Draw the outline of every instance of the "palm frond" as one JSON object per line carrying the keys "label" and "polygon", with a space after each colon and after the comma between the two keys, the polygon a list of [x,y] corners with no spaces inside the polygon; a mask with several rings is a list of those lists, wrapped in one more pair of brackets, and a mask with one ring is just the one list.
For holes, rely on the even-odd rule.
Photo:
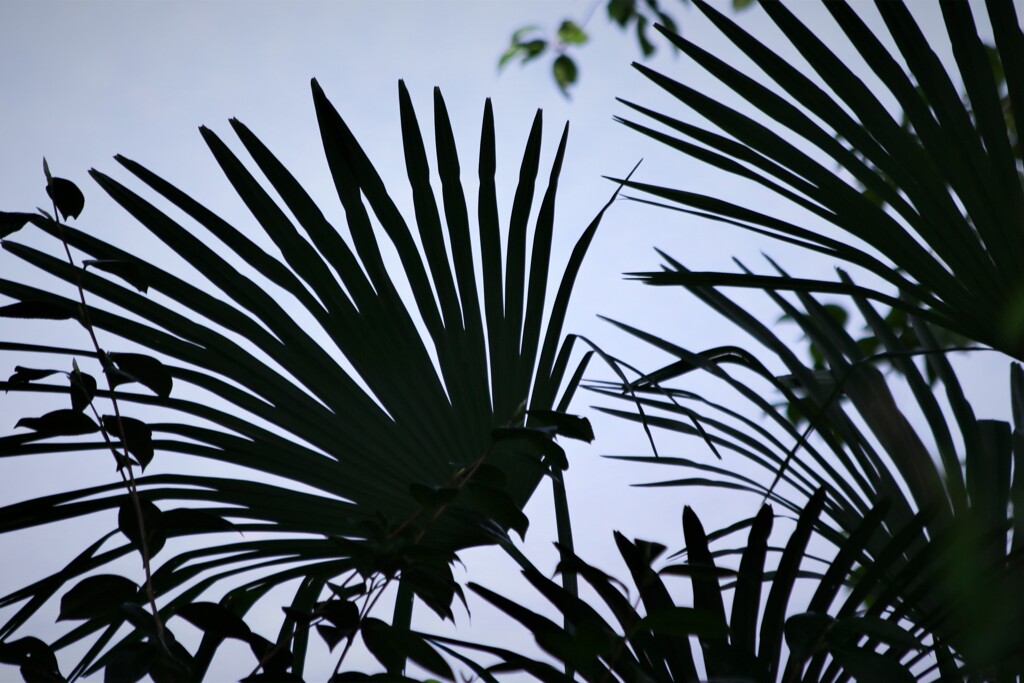
{"label": "palm frond", "polygon": [[[947,35],[935,38],[950,43],[955,63],[947,71],[903,2],[883,3],[877,8],[899,54],[891,53],[853,8],[843,2],[825,4],[841,33],[864,61],[861,67],[879,81],[881,87],[868,88],[856,66],[841,58],[782,3],[766,2],[761,7],[823,83],[819,85],[790,61],[702,1],[696,4],[713,26],[762,70],[765,78],[747,75],[689,38],[661,29],[675,46],[757,112],[750,116],[668,76],[637,64],[639,71],[719,130],[713,130],[631,103],[625,104],[671,131],[667,132],[624,119],[628,126],[701,161],[757,183],[810,213],[812,224],[799,226],[723,199],[647,183],[629,184],[658,200],[815,250],[863,269],[883,284],[865,289],[844,283],[744,274],[675,272],[636,274],[650,284],[714,284],[780,290],[832,292],[864,296],[897,307],[912,309],[916,316],[1023,359],[1019,319],[1024,272],[1024,193],[1020,147],[1010,134],[1022,106],[1022,74],[1016,61],[1024,42],[1014,7],[992,2],[987,8],[996,38],[991,53],[1004,68],[1005,89],[995,79],[970,6],[954,3],[940,6]],[[904,110],[907,125],[901,125],[882,103],[890,96]],[[837,228],[865,245],[847,244],[824,235],[825,228]],[[962,99],[956,89],[960,82],[967,92]]]}
{"label": "palm frond", "polygon": [[[111,175],[90,172],[101,188],[173,253],[192,265],[204,283],[133,254],[129,243],[117,246],[41,215],[25,217],[58,247],[62,239],[90,259],[126,264],[151,293],[145,296],[101,270],[76,268],[41,249],[4,239],[6,253],[66,284],[70,296],[0,277],[0,295],[56,310],[79,311],[71,293],[78,282],[89,297],[88,315],[109,350],[142,348],[163,364],[175,386],[170,395],[153,395],[144,389],[117,389],[116,396],[129,416],[147,411],[159,471],[136,479],[143,499],[159,507],[171,536],[196,536],[200,547],[159,559],[153,582],[166,617],[208,590],[227,590],[224,601],[240,610],[274,585],[304,578],[295,605],[305,605],[326,580],[359,566],[351,541],[387,534],[421,508],[413,489],[442,489],[460,469],[489,453],[487,494],[460,496],[429,526],[420,519],[422,543],[447,556],[460,548],[492,542],[511,526],[526,530],[521,510],[547,470],[536,447],[523,439],[493,439],[496,427],[525,425],[529,413],[566,405],[580,378],[572,379],[561,396],[571,348],[561,333],[575,276],[606,208],[584,229],[550,306],[544,299],[550,277],[554,206],[568,134],[563,130],[545,187],[539,189],[542,125],[539,111],[529,134],[512,208],[506,250],[496,196],[495,122],[489,101],[483,109],[477,235],[471,228],[454,135],[440,91],[434,93],[434,138],[442,198],[435,197],[426,148],[408,90],[399,83],[402,136],[415,217],[404,218],[377,171],[315,80],[313,98],[328,166],[344,213],[348,238],[247,126],[234,119],[230,125],[281,203],[211,129],[200,130],[218,165],[276,251],[260,248],[249,227],[234,227],[170,182],[131,160],[117,156],[120,166],[188,220],[181,221]],[[9,504],[0,509],[3,531],[13,531],[120,508],[125,496],[113,483]],[[0,632],[7,639],[60,587],[134,550],[105,532],[99,543],[60,571],[0,599],[0,606],[21,607]],[[0,457],[108,450],[103,439],[54,439],[39,431],[0,438]],[[97,639],[75,675],[93,668],[113,633],[103,620],[90,620],[60,640],[59,647],[87,637]],[[172,453],[227,463],[252,474],[222,478],[197,476],[170,461]],[[95,352],[5,338],[0,350],[54,354],[70,369],[71,358],[101,360]],[[3,391],[67,395],[67,386],[24,378],[0,382]],[[208,544],[196,534],[260,531],[259,540],[240,538]],[[258,567],[271,574],[239,586],[238,575]],[[384,255],[390,248],[398,255],[399,269]],[[398,293],[408,283],[411,302]]]}

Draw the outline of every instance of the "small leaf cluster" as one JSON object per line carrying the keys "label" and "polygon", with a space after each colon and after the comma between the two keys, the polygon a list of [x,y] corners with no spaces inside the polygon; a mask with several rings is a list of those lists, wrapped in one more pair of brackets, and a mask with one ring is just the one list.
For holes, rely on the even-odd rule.
{"label": "small leaf cluster", "polygon": [[500,70],[512,61],[518,60],[522,66],[541,56],[550,49],[556,55],[551,66],[552,74],[557,86],[564,95],[568,95],[568,90],[578,80],[578,68],[575,62],[567,53],[570,47],[585,45],[589,41],[589,36],[581,25],[570,19],[564,19],[556,31],[554,38],[546,37],[537,26],[527,26],[514,31],[510,44],[497,63]]}
{"label": "small leaf cluster", "polygon": [[[97,382],[93,375],[82,372],[75,360],[70,371],[17,366],[5,385],[6,390],[28,390],[33,383],[60,373],[68,378],[67,391],[72,407],[54,410],[38,417],[21,418],[15,426],[32,430],[33,434],[22,437],[22,442],[34,441],[52,437],[71,436],[101,432],[118,441],[111,446],[124,448],[134,459],[132,463],[119,462],[119,466],[138,465],[144,470],[154,458],[152,428],[142,420],[117,414],[105,414],[95,420],[86,413],[98,393]],[[151,389],[157,396],[168,397],[173,383],[171,374],[161,361],[148,355],[132,353],[104,353],[101,357],[104,371],[111,389],[124,384],[137,383]],[[9,306],[0,310],[0,315],[4,315]]]}
{"label": "small leaf cluster", "polygon": [[[590,15],[585,20],[563,19],[552,37],[537,25],[524,26],[513,32],[510,43],[500,58],[498,64],[499,70],[514,60],[524,65],[539,58],[550,51],[554,58],[551,63],[551,74],[556,85],[563,94],[568,97],[570,88],[576,85],[579,77],[579,69],[576,61],[570,53],[590,42],[590,36],[585,29]],[[644,59],[652,57],[658,49],[651,39],[650,30],[654,25],[660,25],[673,32],[678,32],[677,22],[670,13],[665,12],[658,0],[603,0],[596,4],[592,11],[603,4],[608,19],[621,30],[634,32],[638,47]],[[745,9],[753,4],[753,0],[732,0],[732,7],[736,12]]]}

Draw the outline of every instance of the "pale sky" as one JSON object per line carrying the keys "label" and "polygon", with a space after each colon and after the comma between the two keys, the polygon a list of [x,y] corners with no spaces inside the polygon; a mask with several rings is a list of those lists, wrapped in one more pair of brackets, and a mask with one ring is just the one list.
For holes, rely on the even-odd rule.
{"label": "pale sky", "polygon": [[[0,1],[0,88],[4,103],[0,115],[0,211],[29,211],[46,203],[40,159],[45,155],[54,173],[80,183],[87,201],[79,226],[154,259],[163,252],[85,174],[90,167],[127,179],[111,156],[123,153],[173,182],[240,228],[253,222],[219,171],[196,129],[204,124],[237,148],[226,120],[234,116],[245,122],[298,177],[331,217],[340,214],[323,157],[308,88],[315,75],[398,197],[401,208],[409,207],[398,124],[397,79],[405,79],[424,129],[429,129],[432,87],[442,87],[460,148],[467,187],[475,183],[475,155],[484,98],[493,99],[498,135],[499,196],[507,213],[533,110],[544,109],[545,139],[542,168],[549,165],[564,121],[572,122],[560,187],[555,237],[555,263],[563,263],[577,237],[615,188],[601,175],[621,176],[643,157],[637,179],[756,202],[762,211],[792,211],[780,200],[760,194],[626,129],[611,118],[628,112],[617,96],[682,117],[690,115],[628,66],[640,54],[631,35],[620,35],[598,15],[589,25],[595,44],[579,52],[581,80],[569,102],[557,92],[543,65],[509,66],[499,78],[495,65],[513,30],[531,22],[554,28],[562,18],[584,16],[590,2],[513,2],[508,0],[384,1],[36,1]],[[598,314],[628,322],[694,350],[745,341],[741,334],[681,291],[650,288],[621,279],[622,272],[658,269],[657,246],[694,269],[733,270],[732,255],[759,269],[761,252],[769,253],[795,274],[831,277],[831,265],[717,224],[621,201],[608,213],[581,274],[566,332],[579,332],[643,369],[652,370],[664,359],[597,319]],[[579,555],[621,577],[626,574],[612,546],[611,530],[681,548],[680,516],[683,505],[692,505],[710,530],[754,513],[758,500],[693,489],[636,489],[628,486],[677,473],[602,460],[603,454],[649,454],[641,429],[600,415],[588,406],[603,402],[581,391],[572,409],[591,417],[598,438],[592,446],[568,445],[572,465],[567,475]],[[0,593],[6,593],[64,562],[98,532],[85,522],[72,529],[0,538]],[[112,481],[112,468],[62,459],[0,462],[0,505],[74,485]],[[963,378],[981,416],[1005,417],[1008,376],[1005,360],[988,353],[963,361]],[[492,549],[463,552],[466,571],[456,575],[514,595],[537,608],[544,603],[522,585],[513,562]],[[511,648],[530,647],[523,629],[474,600],[472,621],[456,608],[459,635]],[[532,522],[524,550],[546,572],[554,567],[551,489],[543,483],[526,510]],[[660,41],[652,67],[724,99],[721,88]],[[684,33],[719,56],[735,54],[694,9],[672,5]],[[14,394],[0,398],[0,435],[39,405]],[[275,636],[282,603],[271,596],[249,619],[256,632]],[[324,648],[311,648],[306,680],[324,680],[334,663]],[[824,34],[832,29],[817,3],[801,2],[796,10]],[[29,268],[9,255],[0,254],[2,276],[36,281]],[[699,443],[668,440],[662,452],[710,457]],[[770,38],[769,21],[755,9],[740,15],[740,21]],[[912,4],[927,30],[942,26],[929,1]],[[248,674],[232,666],[226,647],[210,677]],[[23,632],[53,640],[52,612]],[[82,334],[67,345],[86,345],[84,333],[40,323],[40,334]],[[8,374],[27,359],[0,353],[0,375]],[[3,338],[37,329],[2,319]],[[415,621],[426,630],[440,628],[420,606]]]}

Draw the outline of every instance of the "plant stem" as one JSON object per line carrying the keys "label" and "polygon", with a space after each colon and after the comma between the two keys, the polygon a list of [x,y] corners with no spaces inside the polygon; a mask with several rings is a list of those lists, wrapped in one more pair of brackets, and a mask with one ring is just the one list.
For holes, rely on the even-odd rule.
{"label": "plant stem", "polygon": [[[399,579],[398,588],[392,622],[393,627],[408,631],[411,626],[411,618],[414,600],[414,593],[406,581]],[[403,656],[400,661],[387,671],[388,675],[398,677],[403,676],[406,660]]]}
{"label": "plant stem", "polygon": [[164,626],[157,607],[152,582],[151,564],[146,531],[141,504],[129,456],[124,426],[115,393],[115,386],[106,370],[105,353],[100,346],[90,317],[82,280],[82,272],[75,264],[54,199],[53,203],[54,217],[68,262],[74,273],[80,301],[81,323],[88,333],[98,357],[104,367],[104,372],[124,454],[119,453],[110,438],[94,405],[92,409],[99,423],[104,440],[114,456],[118,471],[128,491],[135,513],[140,537],[140,551],[145,577],[145,587],[158,638],[166,650]]}

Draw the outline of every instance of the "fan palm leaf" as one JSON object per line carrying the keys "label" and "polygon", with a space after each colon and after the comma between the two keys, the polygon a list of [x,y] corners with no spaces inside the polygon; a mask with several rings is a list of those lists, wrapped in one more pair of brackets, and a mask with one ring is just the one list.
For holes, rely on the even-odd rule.
{"label": "fan palm leaf", "polygon": [[[688,285],[689,290],[745,330],[783,364],[783,373],[771,371],[750,352],[734,347],[694,352],[622,323],[617,326],[680,359],[632,383],[630,389],[647,414],[604,407],[606,412],[672,433],[695,437],[692,444],[714,443],[724,462],[699,457],[617,456],[628,461],[682,468],[687,474],[646,484],[656,486],[712,486],[750,492],[799,516],[817,489],[828,494],[814,530],[842,555],[849,552],[850,540],[880,499],[887,502],[881,525],[863,542],[859,564],[905,577],[904,593],[886,594],[893,614],[938,637],[974,672],[1000,666],[1018,667],[1021,650],[1018,594],[1021,538],[1014,502],[1022,495],[1019,459],[1010,444],[1024,432],[1024,422],[1016,407],[1012,423],[979,418],[929,325],[910,318],[923,350],[910,350],[894,335],[878,309],[864,296],[851,299],[883,346],[879,353],[868,353],[813,294],[801,293],[795,303],[774,291],[769,296],[825,356],[824,369],[811,368],[757,316],[743,309],[713,287]],[[676,384],[695,370],[710,374],[765,415],[766,421],[753,420],[720,401],[710,401]],[[896,400],[893,385],[875,366],[884,361],[893,363],[911,396]],[[1024,376],[1016,364],[1010,373],[1013,406],[1021,406]],[[622,387],[597,383],[593,388],[605,396],[622,398]],[[875,598],[854,585],[854,598],[873,608]],[[936,375],[936,389],[928,383],[922,362]],[[686,268],[669,258],[669,270]],[[764,397],[780,396],[781,405]],[[841,282],[853,283],[844,273]]]}
{"label": "fan palm leaf", "polygon": [[[857,290],[849,283],[747,274],[668,272],[638,274],[648,284],[715,284],[783,290],[855,293],[908,310],[972,340],[992,346],[1019,359],[1024,358],[1020,320],[1024,275],[1024,198],[1020,145],[1016,138],[1024,102],[1024,39],[1013,3],[986,3],[995,45],[987,52],[970,5],[944,2],[940,7],[954,63],[949,72],[903,2],[877,3],[878,11],[897,49],[893,54],[845,1],[824,4],[877,86],[869,87],[854,68],[780,2],[763,2],[765,13],[820,80],[820,84],[706,3],[695,3],[715,27],[762,70],[766,78],[751,77],[687,38],[661,29],[672,43],[758,113],[749,116],[687,85],[639,64],[637,69],[715,127],[716,131],[629,102],[625,104],[661,125],[660,129],[623,118],[627,125],[694,158],[761,185],[805,211],[814,225],[800,225],[723,199],[654,184],[632,184],[660,201],[845,261],[874,275],[882,285]],[[904,111],[907,125],[902,125],[882,104],[891,98]],[[856,239],[854,244],[824,235],[826,226]],[[1006,88],[994,78],[990,57],[1001,66]],[[961,99],[956,84],[962,83],[967,95]]]}
{"label": "fan palm leaf", "polygon": [[[926,515],[916,538],[888,566],[938,577],[925,588],[908,589],[898,613],[922,629],[933,629],[961,663],[990,675],[1019,671],[1020,645],[1002,593],[985,588],[1019,582],[1010,500],[1019,484],[1019,468],[1008,444],[1021,423],[977,419],[946,357],[938,333],[945,330],[1024,359],[1020,321],[1024,217],[1019,126],[1024,97],[1021,26],[1011,3],[986,3],[994,47],[983,44],[973,8],[962,2],[940,5],[952,61],[947,69],[903,2],[876,3],[895,52],[865,24],[861,11],[842,1],[824,4],[839,31],[862,61],[859,70],[780,2],[763,2],[763,10],[814,74],[814,78],[704,2],[695,3],[712,24],[764,73],[753,77],[699,46],[699,40],[662,31],[674,45],[744,102],[742,107],[714,100],[689,85],[640,65],[637,69],[711,126],[626,102],[650,122],[623,119],[624,124],[693,158],[753,182],[793,204],[807,218],[801,223],[713,196],[650,183],[628,183],[649,196],[642,200],[767,236],[855,267],[860,285],[844,273],[835,281],[794,276],[772,263],[772,273],[693,272],[669,256],[662,271],[634,274],[649,285],[684,286],[747,332],[785,368],[780,376],[743,349],[724,348],[695,352],[626,325],[626,330],[680,359],[640,380],[631,388],[647,395],[641,402],[663,428],[694,435],[752,463],[749,471],[690,458],[659,461],[688,468],[694,474],[659,485],[708,484],[753,492],[797,513],[820,486],[829,496],[816,531],[840,549],[877,499],[890,500],[883,528],[864,549],[877,565],[894,536],[920,514]],[[715,286],[764,289],[786,317],[796,321],[822,359],[810,368],[756,316],[733,303]],[[766,426],[666,383],[696,368],[713,374],[768,415]],[[814,294],[841,296],[859,309],[882,353],[865,352]],[[892,364],[905,379],[914,401],[897,401],[877,364]],[[880,306],[906,314],[909,336],[892,327]],[[965,538],[984,538],[985,552],[966,551]],[[884,106],[891,100],[904,111],[905,125]],[[1012,384],[1017,404],[1020,372],[1014,369]],[[968,568],[957,557],[983,558]],[[785,407],[774,406],[765,396],[780,396]],[[937,377],[945,402],[931,389]]]}
{"label": "fan palm leaf", "polygon": [[[636,592],[572,554],[561,562],[561,571],[575,571],[603,604],[604,614],[564,589],[527,563],[523,575],[567,620],[573,632],[483,586],[471,584],[471,589],[529,629],[547,653],[577,671],[586,681],[630,681],[725,680],[764,683],[775,681],[826,681],[840,679],[902,681],[933,680],[934,674],[920,652],[945,654],[941,646],[922,640],[928,632],[907,632],[897,611],[914,578],[887,565],[874,565],[849,587],[856,567],[867,561],[866,546],[880,530],[887,504],[875,505],[856,528],[842,550],[819,571],[807,547],[826,500],[824,489],[816,491],[801,512],[783,548],[775,548],[768,543],[776,518],[771,506],[763,505],[756,516],[715,534],[707,534],[696,513],[687,506],[682,515],[686,561],[666,563],[661,559],[666,546],[616,534],[615,540]],[[504,667],[523,670],[546,682],[574,680],[515,654],[507,654],[479,644],[457,643],[463,647],[498,654]],[[742,550],[713,550],[710,542],[742,532],[749,532]],[[920,531],[920,518],[914,519],[909,533],[888,542],[888,560],[899,557],[907,539]],[[693,598],[692,607],[677,604],[672,589],[679,578],[688,579]],[[795,590],[799,580],[814,579],[814,592]],[[862,605],[865,592],[880,597],[866,613]],[[731,610],[725,608],[727,594],[731,593]],[[435,638],[437,644],[453,641]]]}
{"label": "fan palm leaf", "polygon": [[[526,531],[521,509],[547,470],[536,448],[520,440],[494,440],[493,429],[525,424],[527,410],[549,410],[569,398],[580,379],[565,381],[573,340],[561,331],[579,267],[607,205],[584,231],[565,266],[553,303],[548,301],[555,198],[569,130],[563,131],[540,201],[536,201],[543,121],[537,112],[522,159],[504,250],[496,187],[495,126],[490,102],[485,106],[481,131],[476,226],[474,236],[454,136],[441,92],[434,92],[434,136],[441,197],[435,197],[425,145],[408,91],[399,83],[403,145],[415,216],[407,221],[343,119],[314,80],[313,97],[326,159],[345,216],[348,238],[332,224],[299,183],[247,126],[234,119],[230,125],[281,203],[211,129],[200,130],[222,171],[276,249],[273,254],[174,185],[126,157],[116,159],[135,178],[188,219],[183,223],[113,177],[95,170],[90,175],[118,204],[207,281],[203,284],[77,229],[34,214],[4,214],[4,236],[25,221],[101,263],[116,263],[159,297],[148,297],[96,268],[80,269],[37,248],[4,239],[6,253],[89,294],[88,317],[112,352],[117,342],[148,352],[167,369],[166,391],[115,390],[125,415],[147,411],[153,449],[165,472],[136,478],[142,499],[159,507],[167,536],[233,532],[270,532],[200,545],[160,561],[153,580],[165,617],[214,586],[228,585],[227,603],[240,613],[274,585],[304,577],[296,601],[313,599],[328,579],[361,565],[355,538],[387,543],[390,533],[423,506],[422,497],[443,488],[460,469],[487,455],[488,478],[473,495],[461,495],[429,527],[422,526],[421,545],[433,549],[443,567],[459,548],[493,542],[511,528]],[[110,484],[37,498],[0,507],[0,531],[15,531],[120,508],[125,498],[121,485]],[[6,640],[61,586],[133,551],[107,533],[67,567],[1,599],[0,606],[21,606],[0,631]],[[106,450],[102,440],[56,439],[39,430],[0,438],[0,457]],[[0,294],[58,317],[79,317],[75,299],[3,277]],[[163,462],[173,452],[241,467],[252,476],[198,476]],[[54,354],[64,363],[98,357],[96,351],[0,339],[3,351]],[[59,647],[105,629],[75,673],[83,673],[117,629],[93,618],[60,640]],[[69,388],[15,374],[0,390],[66,395]],[[450,615],[451,594],[432,597],[423,586],[419,595],[440,613]],[[394,251],[412,297],[404,297],[384,246]],[[239,578],[255,568],[259,578]]]}

